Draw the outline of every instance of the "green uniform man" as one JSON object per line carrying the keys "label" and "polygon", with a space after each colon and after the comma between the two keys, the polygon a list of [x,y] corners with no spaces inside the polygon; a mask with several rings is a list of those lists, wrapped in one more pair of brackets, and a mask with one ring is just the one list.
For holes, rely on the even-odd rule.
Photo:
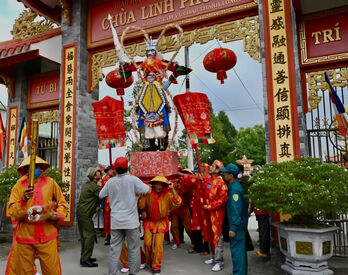
{"label": "green uniform man", "polygon": [[77,210],[78,226],[80,234],[81,244],[81,252],[80,265],[84,267],[97,267],[98,265],[95,258],[91,258],[93,251],[95,238],[96,234],[95,233],[94,224],[92,218],[96,210],[99,199],[99,194],[101,187],[97,184],[101,177],[101,171],[97,168],[89,168],[87,172],[87,177],[90,179],[82,187],[79,201],[77,205]]}
{"label": "green uniform man", "polygon": [[242,186],[237,180],[237,176],[239,172],[239,168],[234,164],[230,164],[223,168],[219,170],[223,173],[223,178],[228,184],[227,214],[228,216],[229,226],[230,248],[232,257],[233,267],[233,275],[247,275],[248,271],[247,257],[246,246],[246,234],[248,223],[248,203],[244,196],[245,194],[244,188]]}

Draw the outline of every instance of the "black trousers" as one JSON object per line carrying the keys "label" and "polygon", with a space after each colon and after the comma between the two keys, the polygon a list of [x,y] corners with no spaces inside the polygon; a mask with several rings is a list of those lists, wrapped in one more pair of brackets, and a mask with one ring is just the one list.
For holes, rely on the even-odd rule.
{"label": "black trousers", "polygon": [[248,251],[252,251],[254,250],[254,246],[253,245],[252,240],[248,231],[247,229],[246,231],[246,250]]}
{"label": "black trousers", "polygon": [[192,230],[194,241],[194,250],[199,253],[204,252],[210,252],[209,247],[209,243],[207,242],[203,242],[202,231],[200,230]]}
{"label": "black trousers", "polygon": [[270,219],[269,215],[259,215],[258,218],[259,234],[260,248],[260,252],[270,255]]}

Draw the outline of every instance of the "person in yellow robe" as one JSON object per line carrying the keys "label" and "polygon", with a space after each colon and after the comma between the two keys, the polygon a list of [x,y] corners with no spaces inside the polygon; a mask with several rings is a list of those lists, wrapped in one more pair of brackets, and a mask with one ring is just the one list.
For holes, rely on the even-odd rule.
{"label": "person in yellow robe", "polygon": [[[12,220],[13,235],[12,244],[10,252],[8,256],[7,263],[5,271],[5,275],[16,275],[16,257],[15,252],[17,249],[16,232],[17,224],[16,219],[15,221],[12,217],[11,222]],[[40,275],[37,271],[36,265],[34,263],[33,271],[33,275]]]}
{"label": "person in yellow robe", "polygon": [[144,219],[144,242],[146,258],[146,262],[152,269],[152,273],[161,273],[161,263],[163,256],[163,243],[164,235],[169,229],[169,217],[170,211],[177,208],[181,205],[182,201],[175,190],[172,183],[162,176],[157,176],[150,181],[152,185],[152,192],[144,196],[139,200],[138,205],[139,208],[142,212],[142,216]]}
{"label": "person in yellow robe", "polygon": [[[17,221],[16,237],[17,245],[15,253],[16,271],[16,275],[24,275],[33,274],[35,256],[39,257],[42,275],[58,275],[62,274],[58,251],[58,234],[57,223],[65,218],[68,207],[67,203],[58,184],[51,177],[42,176],[42,173],[50,166],[47,162],[36,156],[35,163],[35,174],[34,172],[35,181],[33,189],[28,187],[28,173],[30,161],[30,156],[23,161],[17,170],[23,175],[16,183],[11,192],[8,208],[8,212],[9,216]],[[28,215],[28,209],[33,210],[33,215]],[[43,209],[40,214],[39,206]]]}

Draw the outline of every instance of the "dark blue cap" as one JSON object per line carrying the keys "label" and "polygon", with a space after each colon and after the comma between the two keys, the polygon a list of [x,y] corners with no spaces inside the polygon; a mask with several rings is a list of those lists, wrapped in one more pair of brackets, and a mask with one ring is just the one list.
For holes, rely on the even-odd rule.
{"label": "dark blue cap", "polygon": [[231,174],[236,178],[239,173],[239,169],[237,165],[231,163],[229,164],[225,167],[220,169],[220,172],[230,173]]}

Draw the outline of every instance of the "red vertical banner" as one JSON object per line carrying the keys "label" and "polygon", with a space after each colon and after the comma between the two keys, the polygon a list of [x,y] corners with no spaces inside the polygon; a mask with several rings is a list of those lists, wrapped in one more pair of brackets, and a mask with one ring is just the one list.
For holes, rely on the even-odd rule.
{"label": "red vertical banner", "polygon": [[7,162],[6,167],[11,166],[16,164],[16,153],[17,137],[18,117],[18,107],[16,106],[9,107],[8,125],[8,129],[7,134],[8,132],[7,141]]}
{"label": "red vertical banner", "polygon": [[76,43],[63,46],[62,63],[62,78],[61,113],[60,152],[60,168],[62,172],[62,181],[68,183],[69,188],[64,195],[68,203],[69,207],[67,216],[64,221],[64,224],[72,226],[73,222],[74,196],[74,176],[75,144],[76,102],[76,81],[77,47]]}
{"label": "red vertical banner", "polygon": [[267,0],[262,2],[263,14],[263,25],[264,31],[267,89],[268,107],[271,161],[278,161],[276,162],[291,160],[300,156],[299,131],[298,123],[297,104],[296,83],[292,34],[293,36],[290,1],[280,0]]}
{"label": "red vertical banner", "polygon": [[212,136],[211,129],[210,115],[210,111],[209,107],[210,103],[208,98],[206,94],[200,93],[193,93],[188,91],[184,94],[176,95],[173,99],[174,105],[175,105],[182,120],[188,135],[192,144],[199,144],[197,143],[209,144],[216,143]]}
{"label": "red vertical banner", "polygon": [[0,160],[4,159],[3,158],[3,154],[5,150],[6,138],[6,132],[4,127],[2,117],[0,113]]}

